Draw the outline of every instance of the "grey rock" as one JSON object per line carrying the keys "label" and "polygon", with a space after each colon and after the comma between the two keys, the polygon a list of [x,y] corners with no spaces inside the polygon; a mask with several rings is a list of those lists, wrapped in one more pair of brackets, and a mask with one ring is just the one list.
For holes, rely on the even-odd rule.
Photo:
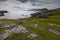
{"label": "grey rock", "polygon": [[59,24],[48,23],[49,26],[60,26]]}
{"label": "grey rock", "polygon": [[49,16],[49,14],[47,13],[38,13],[40,12],[32,14],[31,13],[31,17],[38,18],[48,18]]}
{"label": "grey rock", "polygon": [[0,22],[0,26],[3,27],[15,27],[17,25],[13,23],[12,23]]}
{"label": "grey rock", "polygon": [[8,13],[8,11],[6,10],[1,10],[0,12],[0,16],[4,16],[4,13]]}
{"label": "grey rock", "polygon": [[39,35],[34,34],[30,34],[29,36],[28,34],[28,38],[34,38],[38,36]]}
{"label": "grey rock", "polygon": [[5,38],[9,36],[9,33],[5,33],[1,35],[0,36],[0,40],[4,40]]}
{"label": "grey rock", "polygon": [[56,34],[60,34],[60,31],[49,28],[48,30]]}
{"label": "grey rock", "polygon": [[24,33],[29,32],[22,26],[18,26],[10,30],[13,32],[16,33]]}
{"label": "grey rock", "polygon": [[26,29],[26,28],[22,26],[19,25],[19,26],[13,28],[8,30],[5,30],[3,34],[1,35],[0,36],[0,40],[3,40],[9,36],[10,34],[15,33],[25,33],[29,31],[27,30]]}

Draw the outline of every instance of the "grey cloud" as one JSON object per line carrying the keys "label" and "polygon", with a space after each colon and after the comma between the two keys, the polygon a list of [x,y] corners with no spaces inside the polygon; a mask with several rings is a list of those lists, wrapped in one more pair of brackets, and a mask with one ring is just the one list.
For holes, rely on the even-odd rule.
{"label": "grey cloud", "polygon": [[6,1],[8,0],[0,0],[0,2]]}
{"label": "grey cloud", "polygon": [[29,0],[16,0],[21,2],[24,3],[28,1]]}
{"label": "grey cloud", "polygon": [[39,0],[29,0],[27,1],[34,2],[39,2]]}
{"label": "grey cloud", "polygon": [[[59,2],[60,4],[60,0],[36,0],[38,1],[34,0],[36,1],[33,0],[32,3],[32,5],[37,5],[41,6],[39,5],[43,6],[42,5],[50,4],[54,4],[58,5]],[[37,3],[38,4],[36,4],[36,3]]]}
{"label": "grey cloud", "polygon": [[16,0],[22,2],[23,2],[23,3],[28,1],[33,2],[38,2],[40,0]]}
{"label": "grey cloud", "polygon": [[[35,7],[36,5],[37,7],[56,8],[56,7],[60,7],[60,0],[15,0],[15,1],[13,0],[15,2],[15,1],[20,1],[20,3],[23,3],[24,4],[24,3],[27,3],[28,5],[31,5],[31,6]],[[19,3],[18,2],[16,2],[16,5],[19,5]],[[21,7],[18,7],[16,6],[15,8],[17,8],[17,9]],[[6,0],[0,0],[0,1],[6,1]],[[25,6],[25,7],[29,7],[29,6]],[[27,2],[30,2],[30,3],[27,3]],[[0,4],[0,6],[2,5]],[[8,1],[9,1],[9,0]],[[2,3],[3,4],[3,3]],[[17,4],[18,3],[18,4]],[[24,5],[23,5],[24,6]],[[30,7],[31,8],[31,7]]]}

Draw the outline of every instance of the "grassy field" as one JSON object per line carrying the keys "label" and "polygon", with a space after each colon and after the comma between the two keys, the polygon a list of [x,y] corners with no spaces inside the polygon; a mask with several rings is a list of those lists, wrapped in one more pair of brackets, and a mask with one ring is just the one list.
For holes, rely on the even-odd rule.
{"label": "grassy field", "polygon": [[[29,32],[24,34],[20,33],[16,34],[12,34],[4,40],[60,40],[60,35],[54,34],[54,33],[49,31],[47,28],[51,27],[47,24],[50,23],[56,24],[60,25],[60,21],[59,23],[60,19],[59,18],[60,16],[52,16],[48,18],[30,18],[26,19],[25,18],[26,22],[22,24],[18,24],[21,23],[16,21],[17,20],[10,20],[4,19],[0,20],[2,22],[7,22],[16,23],[17,25],[21,25],[25,27]],[[29,37],[28,39],[28,35],[32,33],[39,35],[38,36],[38,37],[30,39]],[[59,30],[60,32],[60,26],[56,26],[58,27],[54,26],[50,28],[53,28],[51,29]],[[0,28],[0,33],[7,29],[8,28]],[[38,24],[40,25],[36,28],[32,25],[34,24]]]}
{"label": "grassy field", "polygon": [[[56,16],[51,16],[48,18],[30,18],[24,19],[27,21],[25,23],[21,24],[21,23],[16,21],[16,20],[3,19],[0,20],[2,22],[7,22],[16,23],[17,25],[21,25],[25,27],[29,32],[24,34],[22,33],[15,33],[14,35],[14,33],[7,37],[5,40],[60,40],[60,35],[58,34],[56,34],[48,30],[47,28],[50,28],[60,31],[60,26],[52,26],[52,27],[48,24],[50,23],[60,25],[60,16],[58,15],[54,15]],[[28,38],[28,35],[33,33],[38,35],[38,36],[34,38]],[[5,28],[0,28],[0,33],[4,31],[5,30],[7,29]],[[34,27],[33,24],[39,24],[38,27]]]}

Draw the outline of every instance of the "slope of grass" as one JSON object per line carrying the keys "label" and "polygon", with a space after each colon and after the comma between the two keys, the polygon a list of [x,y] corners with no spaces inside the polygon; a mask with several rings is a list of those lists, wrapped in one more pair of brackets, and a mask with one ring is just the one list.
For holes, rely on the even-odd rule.
{"label": "slope of grass", "polygon": [[[56,24],[60,25],[60,16],[58,15],[54,15],[56,16],[51,16],[48,18],[30,18],[26,19],[25,18],[26,22],[22,24],[18,24],[21,23],[16,21],[17,20],[10,20],[4,19],[0,20],[2,22],[7,22],[16,23],[17,25],[21,25],[25,27],[29,32],[24,34],[22,33],[15,33],[14,35],[14,33],[7,37],[5,40],[60,40],[60,35],[58,35],[54,33],[49,31],[47,28],[49,28],[49,27],[56,30],[60,31],[60,26],[52,26],[52,28],[49,24],[48,26],[48,23]],[[32,33],[37,34],[39,36],[35,38],[28,38],[28,35]],[[35,28],[33,25],[34,24],[39,24],[39,26]],[[1,29],[0,27],[0,32],[2,32],[5,30],[2,30],[6,28]],[[56,10],[55,12],[51,12],[57,14],[58,12]]]}
{"label": "slope of grass", "polygon": [[[60,19],[56,16],[52,16],[49,18],[30,18],[26,19],[26,22],[22,24],[18,24],[24,26],[29,32],[24,34],[20,33],[16,34],[12,34],[4,40],[60,40],[60,37],[59,39],[60,35],[57,35],[52,32],[50,32],[47,28],[51,26],[48,25],[48,23],[50,23],[59,24],[60,25],[60,22],[59,23]],[[28,38],[28,35],[32,33],[34,33],[38,35],[38,37],[34,38],[30,39],[32,38]],[[60,26],[59,26],[55,27],[51,27],[52,28],[56,30],[59,30],[60,32]],[[40,25],[36,28],[33,26],[32,25],[34,24],[38,24]],[[14,21],[14,23],[19,23],[16,21]],[[9,22],[12,20],[7,20]],[[5,20],[4,20],[2,21],[7,21]]]}

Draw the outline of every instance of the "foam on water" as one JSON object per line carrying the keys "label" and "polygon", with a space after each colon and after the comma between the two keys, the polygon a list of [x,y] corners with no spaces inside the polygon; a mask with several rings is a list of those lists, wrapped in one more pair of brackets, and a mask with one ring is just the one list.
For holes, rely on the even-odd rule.
{"label": "foam on water", "polygon": [[10,11],[10,13],[4,13],[5,16],[0,17],[1,20],[3,18],[8,19],[16,19],[27,18],[31,16],[30,14],[37,12],[35,11]]}
{"label": "foam on water", "polygon": [[[0,17],[1,20],[2,18],[9,19],[17,19],[30,17],[30,14],[35,12],[37,11],[22,11],[25,10],[29,10],[27,6],[24,8],[20,8],[26,5],[23,5],[23,3],[21,3],[15,0],[8,0],[5,2],[1,2],[0,5],[1,5],[0,10],[6,10],[10,13],[6,13],[4,14],[5,16]],[[26,9],[26,7],[27,7],[27,8]]]}

